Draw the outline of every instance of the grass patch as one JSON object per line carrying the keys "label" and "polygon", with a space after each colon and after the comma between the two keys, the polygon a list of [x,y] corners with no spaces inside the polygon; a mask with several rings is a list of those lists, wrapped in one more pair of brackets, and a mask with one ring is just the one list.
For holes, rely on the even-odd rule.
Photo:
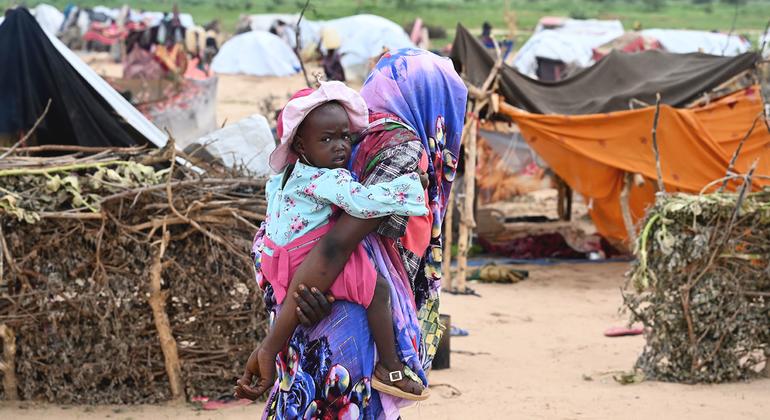
{"label": "grass patch", "polygon": [[[454,35],[454,29],[458,22],[470,28],[480,28],[483,21],[489,21],[497,29],[506,29],[505,16],[506,3],[515,15],[516,25],[522,37],[526,36],[542,16],[550,15],[605,19],[620,19],[628,30],[638,23],[644,28],[670,28],[729,31],[735,11],[735,6],[723,1],[695,0],[514,0],[507,1],[501,0],[312,0],[307,15],[308,19],[319,20],[331,19],[361,13],[381,15],[403,26],[420,16],[426,23],[447,28],[449,38],[439,41],[450,42]],[[182,11],[192,14],[196,21],[202,24],[216,18],[221,20],[226,31],[232,31],[240,15],[263,13],[297,13],[305,2],[296,0],[186,0],[179,2]],[[754,42],[766,23],[769,16],[770,0],[751,0],[739,6],[736,22],[736,33],[746,35]],[[170,10],[175,2],[167,0],[152,1],[146,0],[133,0],[129,2],[133,8],[153,10]],[[84,6],[104,5],[119,8],[125,0],[83,0],[78,3]],[[61,9],[71,0],[54,0],[48,2]],[[659,9],[655,10],[652,3],[660,4]],[[30,1],[31,6],[41,2]]]}

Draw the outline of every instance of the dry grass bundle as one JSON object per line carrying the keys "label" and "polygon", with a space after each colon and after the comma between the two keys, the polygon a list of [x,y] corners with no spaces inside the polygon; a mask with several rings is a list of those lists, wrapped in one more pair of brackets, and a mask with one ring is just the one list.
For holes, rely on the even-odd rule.
{"label": "dry grass bundle", "polygon": [[660,380],[691,383],[733,381],[752,377],[767,361],[770,349],[770,190],[750,194],[717,193],[705,195],[662,195],[648,213],[637,246],[637,260],[630,274],[635,290],[624,290],[624,301],[633,322],[640,321],[646,326],[646,346],[636,365],[647,377]]}
{"label": "dry grass bundle", "polygon": [[249,255],[251,238],[264,213],[264,180],[219,173],[203,174],[176,164],[174,152],[139,149],[66,149],[77,153],[47,158],[24,156],[41,148],[23,148],[0,160],[0,326],[15,339],[15,349],[6,346],[0,365],[4,378],[4,397],[17,392],[21,399],[41,399],[61,403],[149,403],[200,395],[217,396],[230,393],[234,377],[242,372],[242,364],[267,329],[261,299],[254,278]]}

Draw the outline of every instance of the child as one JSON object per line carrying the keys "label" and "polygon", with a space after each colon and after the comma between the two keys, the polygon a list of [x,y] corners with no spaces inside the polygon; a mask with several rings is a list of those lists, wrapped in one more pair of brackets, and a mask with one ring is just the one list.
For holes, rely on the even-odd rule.
{"label": "child", "polygon": [[[354,181],[346,167],[351,155],[353,133],[364,129],[368,123],[368,111],[363,99],[354,91],[339,82],[325,82],[316,90],[306,89],[295,94],[283,110],[278,122],[281,144],[270,156],[270,165],[279,175],[273,176],[266,185],[267,207],[265,246],[262,255],[262,273],[273,288],[276,302],[282,303],[287,294],[293,273],[318,240],[330,229],[336,207],[357,218],[377,218],[394,214],[409,216],[423,216],[427,214],[424,187],[418,174],[405,175],[388,182],[366,187]],[[388,372],[386,378],[373,377],[372,386],[382,392],[412,400],[423,400],[428,396],[421,381],[397,356],[389,298],[390,292],[388,282],[378,276],[363,246],[359,245],[329,290],[334,298],[359,303],[367,308],[367,316],[379,357],[377,372]],[[259,349],[250,357],[246,367],[247,372],[259,372],[261,379],[272,380],[276,356],[296,327],[298,322],[281,313]]]}

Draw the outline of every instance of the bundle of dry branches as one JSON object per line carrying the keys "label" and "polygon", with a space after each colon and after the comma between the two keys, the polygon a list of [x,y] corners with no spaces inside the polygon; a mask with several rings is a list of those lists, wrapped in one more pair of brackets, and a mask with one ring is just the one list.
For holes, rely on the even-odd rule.
{"label": "bundle of dry branches", "polygon": [[15,337],[15,349],[2,352],[3,396],[45,400],[61,403],[146,403],[204,395],[216,397],[230,392],[233,377],[243,372],[241,364],[265,333],[266,323],[249,256],[251,239],[265,211],[264,180],[208,171],[204,174],[177,164],[173,145],[165,150],[64,148],[74,153],[53,157],[30,157],[30,152],[47,152],[38,148],[20,148],[0,161],[0,326]]}
{"label": "bundle of dry branches", "polygon": [[638,239],[635,264],[630,274],[634,287],[624,291],[624,303],[631,313],[632,322],[641,321],[646,327],[646,346],[636,365],[649,378],[686,383],[734,381],[754,376],[767,361],[770,352],[770,190],[749,194],[744,190],[738,193],[716,193],[704,195],[688,195],[680,194],[661,196],[649,211]]}

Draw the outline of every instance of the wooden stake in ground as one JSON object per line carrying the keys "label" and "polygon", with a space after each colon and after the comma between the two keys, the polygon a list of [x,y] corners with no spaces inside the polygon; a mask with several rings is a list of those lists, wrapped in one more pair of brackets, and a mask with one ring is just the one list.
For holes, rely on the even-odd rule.
{"label": "wooden stake in ground", "polygon": [[656,93],[656,101],[653,125],[652,130],[652,140],[653,150],[655,158],[656,163],[658,194],[665,194],[665,186],[663,180],[660,155],[658,142],[657,135],[657,130],[659,118],[660,107],[661,97],[660,93]]}
{"label": "wooden stake in ground", "polygon": [[620,203],[623,220],[627,231],[629,245],[629,249],[632,250],[636,243],[636,234],[631,213],[629,200],[631,188],[633,181],[633,174],[626,172],[623,177],[623,185],[620,196]]}
{"label": "wooden stake in ground", "polygon": [[297,22],[296,27],[295,38],[295,42],[296,46],[294,50],[300,63],[300,66],[305,80],[308,87],[311,88],[313,87],[308,77],[306,69],[303,60],[301,56],[301,31],[300,26],[306,10],[309,6],[310,0],[306,0],[306,2],[302,9]]}
{"label": "wooden stake in ground", "polygon": [[157,330],[164,359],[166,371],[169,378],[170,386],[173,400],[183,400],[185,397],[183,384],[181,376],[181,366],[178,355],[177,344],[173,336],[168,316],[165,309],[167,296],[167,291],[161,290],[161,277],[163,268],[163,264],[162,260],[166,250],[170,238],[171,237],[164,224],[162,231],[162,238],[160,242],[159,250],[150,271],[150,294],[149,303],[152,309],[155,326]]}
{"label": "wooden stake in ground", "polygon": [[0,369],[3,373],[3,387],[6,400],[11,401],[18,399],[17,383],[15,371],[16,340],[15,333],[3,323],[0,327],[0,337],[3,343],[3,359],[0,363]]}
{"label": "wooden stake in ground", "polygon": [[472,232],[475,227],[474,214],[475,192],[477,157],[477,128],[480,111],[491,102],[494,102],[494,91],[500,70],[503,64],[503,59],[498,42],[494,42],[497,58],[481,88],[466,83],[470,98],[475,101],[471,111],[466,117],[466,122],[463,129],[462,142],[465,151],[464,200],[458,207],[460,211],[460,223],[458,237],[457,274],[453,283],[453,290],[464,294],[469,292],[466,286],[467,264],[467,256]]}
{"label": "wooden stake in ground", "polygon": [[444,220],[444,237],[442,263],[442,289],[447,290],[451,290],[452,286],[451,263],[452,259],[453,231],[454,202],[455,190],[452,189],[447,200],[447,207]]}
{"label": "wooden stake in ground", "polygon": [[457,274],[453,282],[454,288],[461,293],[466,292],[467,258],[472,232],[475,227],[474,214],[474,205],[476,174],[477,130],[477,125],[476,112],[468,117],[472,120],[468,122],[469,127],[464,144],[465,155],[464,190],[464,199],[461,205],[459,233],[458,234],[458,250],[457,261],[458,265]]}

